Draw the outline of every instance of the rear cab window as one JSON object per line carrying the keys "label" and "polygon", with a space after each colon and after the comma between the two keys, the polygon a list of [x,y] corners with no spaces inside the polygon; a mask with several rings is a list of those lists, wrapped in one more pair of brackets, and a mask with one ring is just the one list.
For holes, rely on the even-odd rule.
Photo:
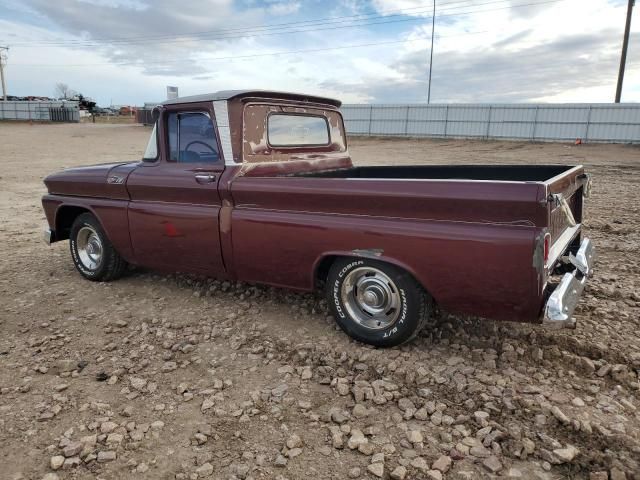
{"label": "rear cab window", "polygon": [[273,113],[268,116],[267,123],[268,140],[269,144],[275,147],[325,146],[330,144],[330,135],[328,123],[325,117],[312,115],[298,114]]}

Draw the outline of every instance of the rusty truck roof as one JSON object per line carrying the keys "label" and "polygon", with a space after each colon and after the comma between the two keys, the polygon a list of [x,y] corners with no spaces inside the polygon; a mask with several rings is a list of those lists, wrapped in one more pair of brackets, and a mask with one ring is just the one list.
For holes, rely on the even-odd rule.
{"label": "rusty truck roof", "polygon": [[325,97],[297,93],[262,90],[225,90],[217,92],[191,96],[180,97],[162,102],[161,105],[169,105],[185,103],[238,99],[245,97],[258,98],[266,98],[292,100],[313,103],[329,104],[337,107],[341,107],[341,101]]}

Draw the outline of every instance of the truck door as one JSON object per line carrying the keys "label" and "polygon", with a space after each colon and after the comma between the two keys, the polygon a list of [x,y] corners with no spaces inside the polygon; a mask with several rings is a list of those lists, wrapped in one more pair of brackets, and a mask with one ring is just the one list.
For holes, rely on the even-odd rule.
{"label": "truck door", "polygon": [[[219,235],[219,215],[221,204],[218,188],[219,178],[225,167],[210,104],[185,104],[166,107],[153,130],[157,132],[156,159],[147,159],[128,177],[127,186],[131,198],[128,214],[133,252],[138,264],[156,269],[207,274],[213,276],[224,274]],[[153,137],[147,152],[144,157],[153,155]]]}

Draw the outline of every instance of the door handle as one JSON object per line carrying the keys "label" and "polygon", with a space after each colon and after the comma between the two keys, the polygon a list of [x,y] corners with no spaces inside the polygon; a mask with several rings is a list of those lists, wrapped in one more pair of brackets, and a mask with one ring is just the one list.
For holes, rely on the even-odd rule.
{"label": "door handle", "polygon": [[212,174],[196,174],[195,177],[196,181],[201,184],[207,183],[211,183],[215,182],[216,178],[216,176]]}

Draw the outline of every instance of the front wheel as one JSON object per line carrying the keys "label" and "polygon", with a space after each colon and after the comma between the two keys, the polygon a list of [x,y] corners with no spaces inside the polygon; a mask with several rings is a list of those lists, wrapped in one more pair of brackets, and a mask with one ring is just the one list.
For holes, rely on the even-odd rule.
{"label": "front wheel", "polygon": [[353,338],[367,344],[384,347],[393,347],[412,340],[429,320],[433,318],[433,302],[431,298],[418,282],[407,272],[387,263],[365,258],[342,258],[335,261],[329,271],[326,286],[329,306],[337,322],[344,331]]}
{"label": "front wheel", "polygon": [[124,273],[127,263],[116,251],[95,216],[89,213],[85,213],[78,216],[73,223],[70,233],[70,251],[75,266],[81,275],[92,281],[108,281],[116,279]]}

